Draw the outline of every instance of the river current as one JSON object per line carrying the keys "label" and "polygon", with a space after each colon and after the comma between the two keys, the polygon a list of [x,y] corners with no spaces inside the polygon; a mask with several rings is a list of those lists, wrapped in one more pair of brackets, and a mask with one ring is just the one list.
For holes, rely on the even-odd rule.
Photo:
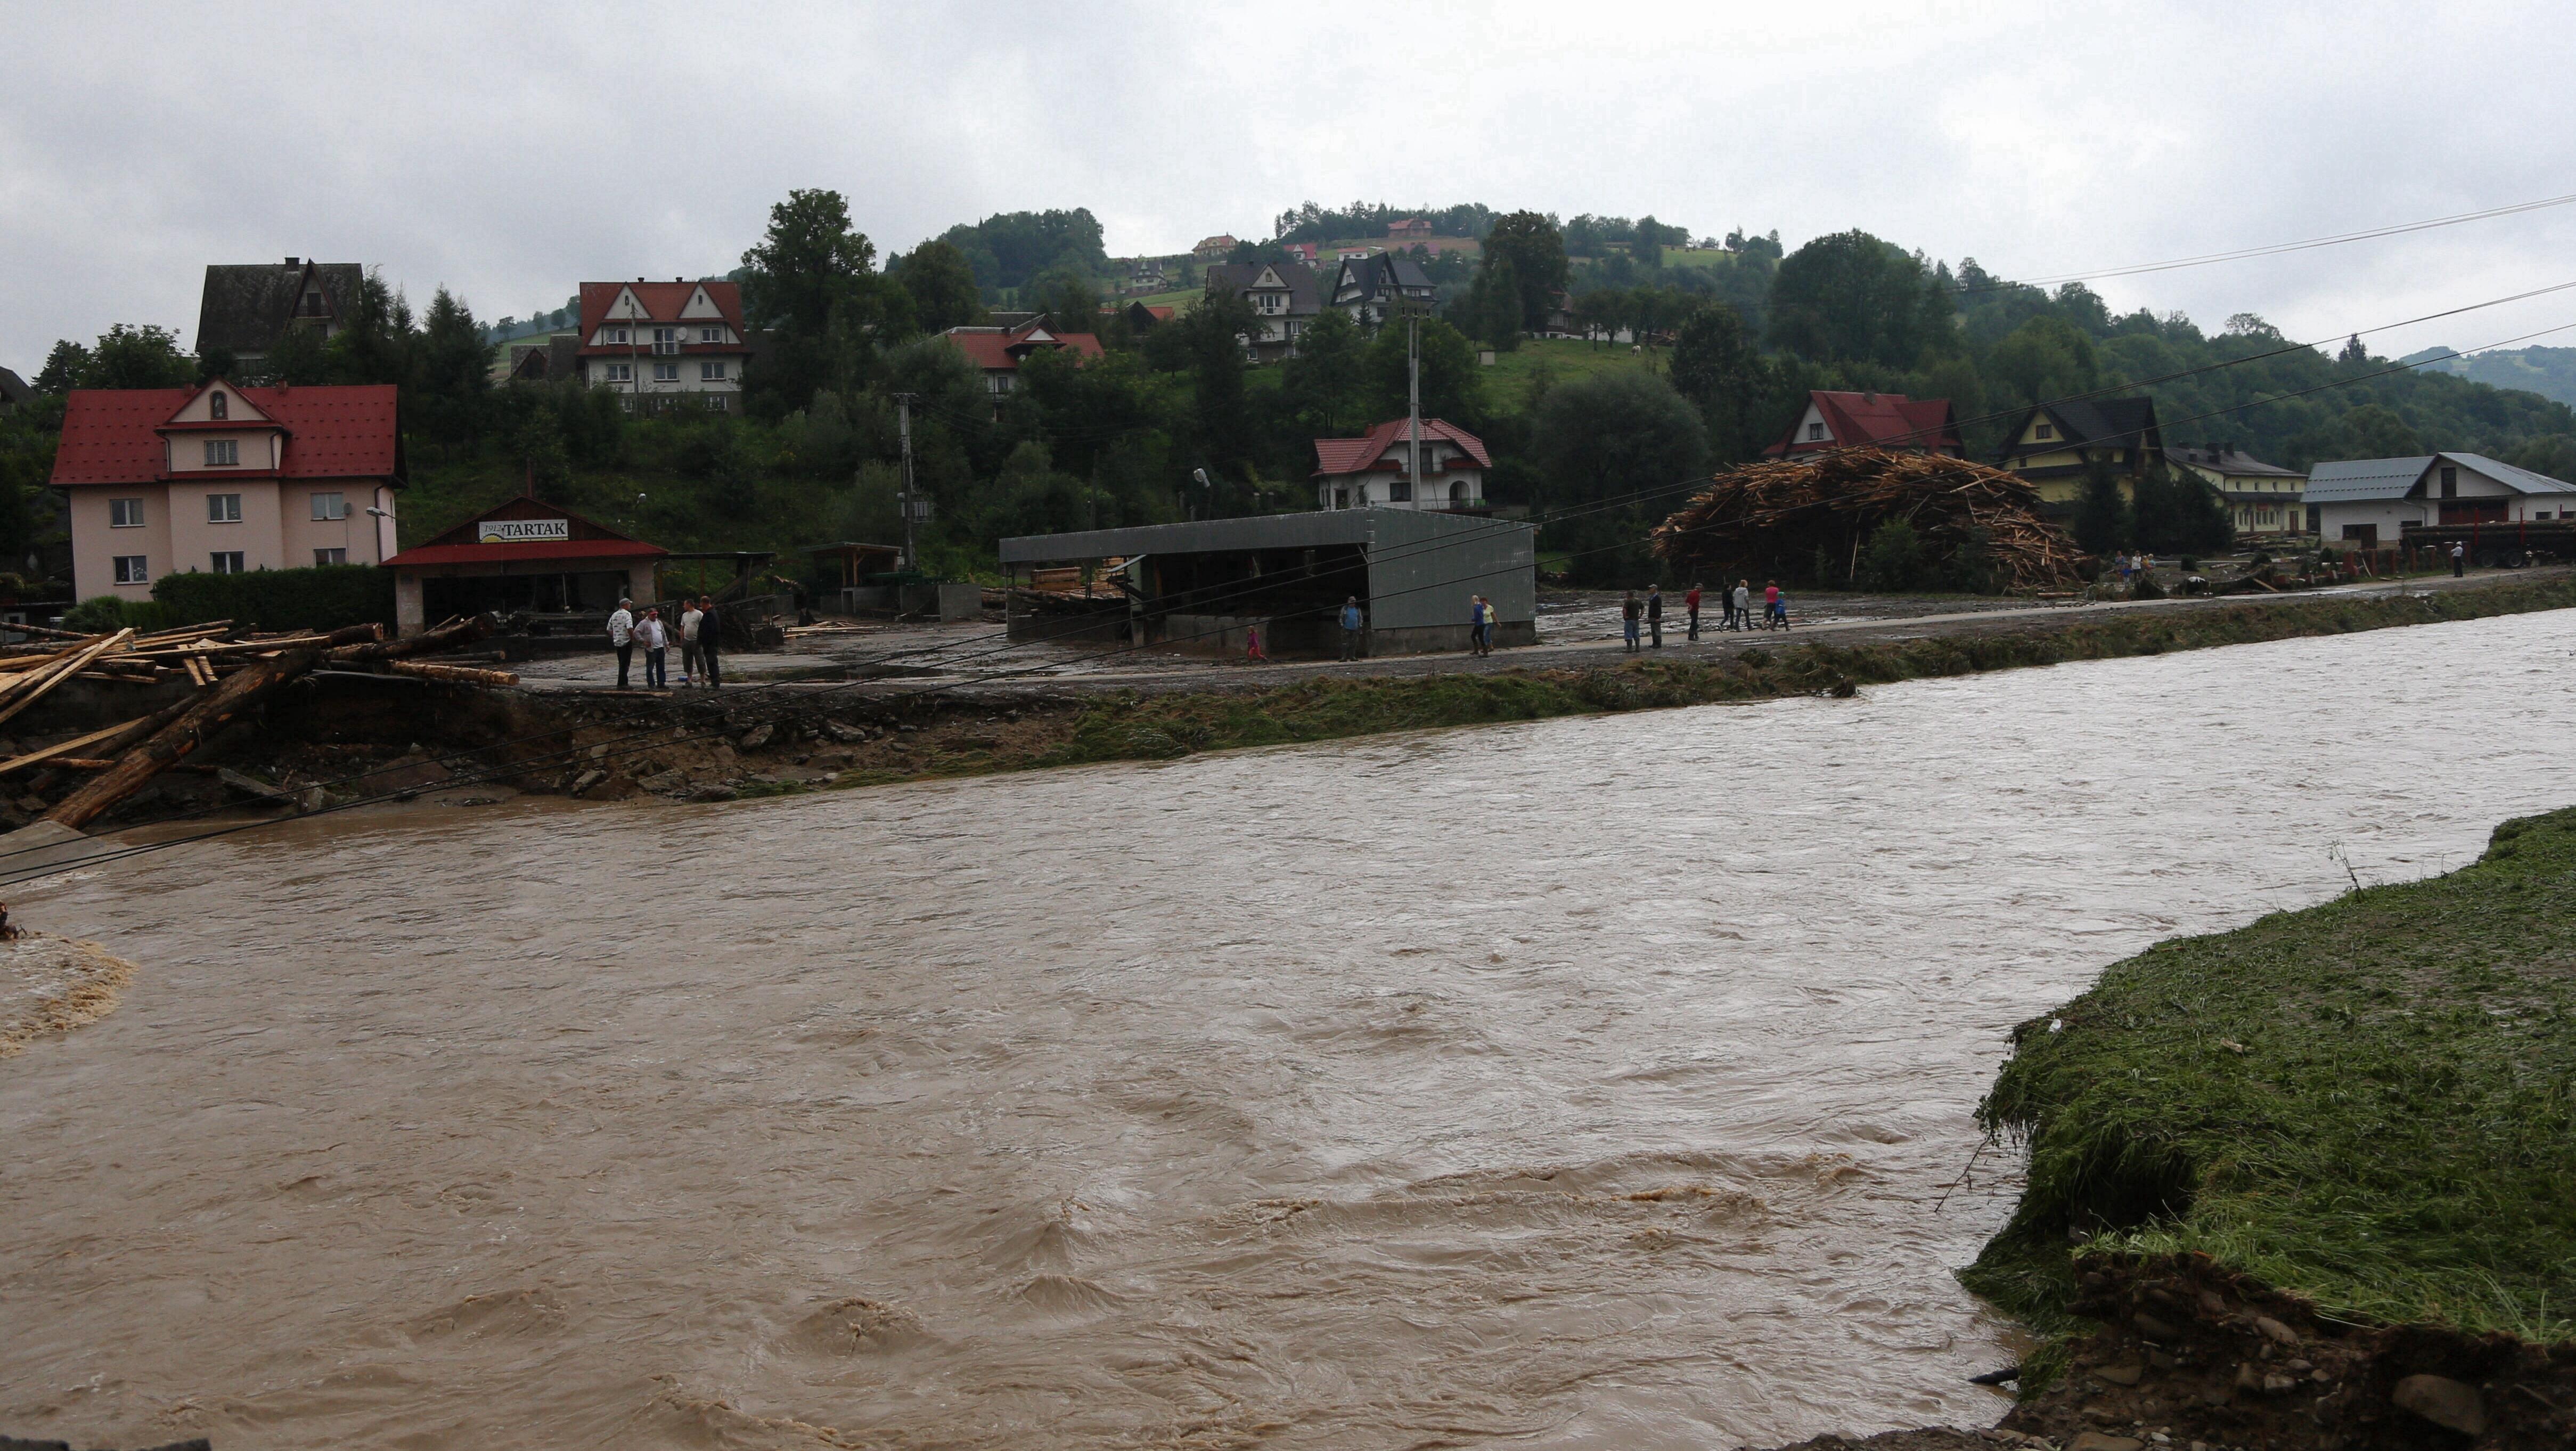
{"label": "river current", "polygon": [[2014,1156],[1980,1147],[1971,1115],[2011,1031],[2146,944],[2470,861],[2497,819],[2576,800],[2576,611],[1874,688],[1859,696],[1585,718],[721,806],[480,806],[295,823],[20,888],[15,919],[98,942],[139,966],[115,1014],[0,1063],[0,1431],[125,1446],[211,1433],[218,1447],[1423,1447],[1716,1447],[1997,1415],[2004,1403],[1965,1379],[2014,1358],[2014,1333],[1952,1279],[2011,1209]]}

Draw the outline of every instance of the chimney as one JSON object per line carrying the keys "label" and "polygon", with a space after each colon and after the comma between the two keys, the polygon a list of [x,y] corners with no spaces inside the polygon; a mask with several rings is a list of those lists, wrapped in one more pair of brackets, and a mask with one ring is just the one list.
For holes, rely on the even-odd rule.
{"label": "chimney", "polygon": [[290,268],[298,267],[300,264],[300,259],[295,256],[286,256],[283,260],[283,265]]}

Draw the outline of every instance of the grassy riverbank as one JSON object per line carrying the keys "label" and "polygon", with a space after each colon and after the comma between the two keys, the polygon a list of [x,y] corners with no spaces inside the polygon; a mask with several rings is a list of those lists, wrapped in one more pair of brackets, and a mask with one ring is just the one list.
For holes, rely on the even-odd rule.
{"label": "grassy riverbank", "polygon": [[[844,785],[1111,761],[1170,758],[1199,751],[1307,742],[1399,731],[1638,709],[1844,692],[1864,685],[2575,607],[2576,580],[2562,579],[2419,596],[2340,597],[2099,616],[2063,625],[2046,622],[1872,644],[1791,643],[1747,650],[1730,658],[1687,662],[1633,656],[1598,667],[1390,677],[1323,677],[1269,690],[1138,693],[1059,703],[998,732],[967,720],[945,729],[931,721],[898,752],[859,752],[839,781]],[[960,704],[954,712],[981,716],[986,708]]]}
{"label": "grassy riverbank", "polygon": [[2341,1319],[2505,1332],[2544,1344],[2576,1336],[2576,977],[2576,809],[2504,823],[2477,864],[2429,881],[2364,889],[2310,910],[2273,915],[2235,932],[2169,942],[2111,968],[2092,991],[2016,1032],[2016,1052],[1980,1112],[1989,1129],[2029,1139],[2029,1183],[2017,1215],[1965,1277],[1974,1290],[2046,1324],[2079,1301],[2078,1270],[2087,1255],[2197,1252]]}

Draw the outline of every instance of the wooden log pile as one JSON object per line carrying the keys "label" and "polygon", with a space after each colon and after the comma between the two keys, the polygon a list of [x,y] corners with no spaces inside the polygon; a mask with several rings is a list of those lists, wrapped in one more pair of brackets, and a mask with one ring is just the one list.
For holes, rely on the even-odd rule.
{"label": "wooden log pile", "polygon": [[388,640],[381,625],[368,624],[327,631],[258,634],[235,631],[225,620],[142,636],[128,628],[109,635],[86,635],[26,626],[5,627],[42,642],[0,649],[0,722],[8,721],[71,679],[146,684],[183,678],[193,693],[163,709],[0,760],[0,778],[33,771],[37,785],[63,771],[95,772],[44,813],[46,819],[77,829],[95,820],[163,771],[172,769],[216,731],[287,683],[320,668],[400,673],[447,683],[481,686],[515,685],[518,677],[504,672],[421,663],[414,658],[456,649],[487,637],[498,623],[485,616],[455,620],[410,638]]}
{"label": "wooden log pile", "polygon": [[1654,551],[1686,574],[1704,573],[1717,580],[1814,579],[1821,558],[1847,577],[1870,533],[1892,518],[1908,521],[1934,559],[1945,561],[1972,543],[1983,544],[1995,582],[2008,591],[2062,590],[2084,577],[2090,560],[2064,531],[2043,518],[2037,492],[2020,477],[1972,461],[1933,455],[1872,450],[1838,450],[1813,459],[1752,464],[1724,473],[1653,530]]}

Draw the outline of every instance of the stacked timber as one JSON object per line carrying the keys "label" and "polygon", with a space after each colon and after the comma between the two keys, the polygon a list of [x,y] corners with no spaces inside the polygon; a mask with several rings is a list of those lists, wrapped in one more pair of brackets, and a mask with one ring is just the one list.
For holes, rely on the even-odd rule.
{"label": "stacked timber", "polygon": [[2041,500],[2028,483],[2014,475],[1967,460],[1926,454],[1857,449],[1835,451],[1813,459],[1752,464],[1724,473],[1653,530],[1654,551],[1686,573],[1703,572],[1722,579],[1812,578],[1823,560],[1847,576],[1869,534],[1891,520],[1908,521],[1932,558],[1946,562],[1963,549],[1982,548],[1996,582],[2013,591],[2060,590],[2084,578],[2089,559],[2060,528],[2041,517]]}
{"label": "stacked timber", "polygon": [[320,669],[398,674],[459,685],[504,686],[517,684],[517,676],[502,672],[426,663],[415,658],[461,648],[491,635],[497,624],[489,615],[455,620],[408,639],[386,640],[381,625],[365,624],[329,631],[254,634],[237,632],[225,621],[140,636],[130,628],[96,636],[18,626],[8,628],[46,641],[0,654],[0,723],[19,714],[67,681],[77,679],[147,684],[184,679],[191,693],[159,710],[0,761],[0,779],[30,771],[38,785],[68,770],[95,773],[44,812],[45,819],[76,830],[103,815],[162,772],[176,768],[214,733],[266,699],[280,687]]}

